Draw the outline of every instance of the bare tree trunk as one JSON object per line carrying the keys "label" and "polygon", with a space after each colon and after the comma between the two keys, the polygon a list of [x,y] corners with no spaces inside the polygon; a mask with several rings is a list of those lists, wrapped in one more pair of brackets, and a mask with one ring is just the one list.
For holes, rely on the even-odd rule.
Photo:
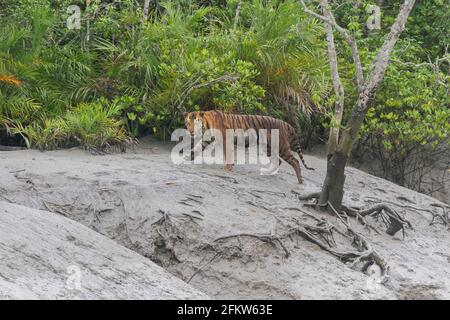
{"label": "bare tree trunk", "polygon": [[234,22],[234,27],[232,28],[236,29],[238,24],[240,13],[241,8],[242,0],[239,0],[235,13]]}
{"label": "bare tree trunk", "polygon": [[335,208],[341,208],[344,191],[343,187],[345,182],[345,168],[348,158],[345,154],[336,151],[328,156],[327,163],[327,172],[320,195],[319,200],[319,204],[325,208],[329,201]]}
{"label": "bare tree trunk", "polygon": [[[90,40],[90,20],[88,16],[86,24],[86,42],[89,42]],[[86,3],[86,11],[87,11],[89,6],[91,2],[91,0],[86,0],[85,5]]]}
{"label": "bare tree trunk", "polygon": [[358,135],[369,105],[377,89],[383,78],[389,62],[389,58],[396,43],[404,29],[408,17],[414,5],[415,0],[405,0],[395,21],[391,27],[390,31],[385,40],[383,45],[370,69],[369,75],[362,87],[360,87],[358,98],[346,127],[342,132],[339,142],[335,151],[328,155],[327,172],[319,199],[319,204],[324,204],[331,203],[334,208],[341,208],[344,191],[345,175],[345,167],[354,143],[358,140]]}
{"label": "bare tree trunk", "polygon": [[150,0],[145,0],[144,5],[142,21],[142,25],[143,25],[147,22],[148,18],[150,2]]}

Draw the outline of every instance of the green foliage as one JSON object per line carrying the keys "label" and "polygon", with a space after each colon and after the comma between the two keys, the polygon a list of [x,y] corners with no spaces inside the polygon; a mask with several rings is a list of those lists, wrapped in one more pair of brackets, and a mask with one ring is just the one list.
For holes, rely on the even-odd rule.
{"label": "green foliage", "polygon": [[[361,131],[361,139],[354,151],[353,155],[360,159],[380,164],[385,176],[405,186],[421,191],[424,174],[444,152],[449,151],[450,114],[449,103],[449,60],[448,51],[450,2],[439,0],[429,1],[417,1],[400,39],[396,45],[387,72],[370,108]],[[383,3],[381,10],[381,29],[369,31],[366,25],[368,17],[366,13],[367,7],[376,3],[370,0],[359,0],[347,2],[330,2],[338,24],[347,28],[356,37],[365,75],[370,72],[367,67],[371,65],[383,43],[388,32],[398,13],[402,0],[394,1],[376,1]],[[350,50],[343,40],[339,32],[335,32],[340,75],[344,85],[346,103],[344,111],[345,124],[357,99],[354,64]],[[323,118],[325,128],[330,127],[328,112]],[[335,99],[332,95],[327,101],[331,105]]]}
{"label": "green foliage", "polygon": [[[433,57],[442,56],[449,41],[450,13],[450,2],[446,0],[427,0],[425,1],[417,1],[409,18],[405,30],[402,34],[402,38],[421,46],[420,50],[417,57],[425,59],[429,56]],[[395,19],[403,0],[383,1],[383,4],[380,8],[381,12],[381,30],[377,30],[369,31],[366,25],[368,17],[367,10],[369,6],[379,3],[379,1],[367,0],[356,0],[358,1],[336,2],[332,6],[339,24],[354,32],[355,36],[361,40],[367,40],[364,46],[360,46],[360,48],[372,50],[379,48],[382,37],[389,29]]]}
{"label": "green foliage", "polygon": [[25,127],[20,123],[16,123],[12,129],[12,133],[21,135],[25,141],[27,147],[34,147],[40,150],[48,150],[55,149],[63,145],[61,142],[67,140],[68,136],[68,127],[66,121],[63,119],[57,118],[59,119],[44,119],[42,124],[35,122]]}
{"label": "green foliage", "polygon": [[390,152],[395,144],[397,151],[407,149],[409,144],[414,143],[435,146],[446,139],[450,130],[450,114],[448,92],[448,83],[449,77],[441,72],[435,73],[426,66],[416,67],[394,64],[389,70],[382,88],[374,106],[369,110],[366,123],[365,130],[378,136],[382,141],[383,146]]}
{"label": "green foliage", "polygon": [[70,138],[74,139],[81,145],[87,148],[104,148],[112,145],[124,143],[129,140],[120,120],[115,119],[120,113],[120,108],[114,104],[109,104],[105,99],[101,99],[97,102],[93,103],[83,103],[78,105],[73,111],[69,111],[65,117],[67,128],[67,133]]}
{"label": "green foliage", "polygon": [[181,49],[179,59],[172,59],[178,55],[177,49],[171,48],[169,52],[162,48],[163,60],[168,61],[160,63],[160,72],[161,90],[155,97],[155,104],[166,105],[177,107],[182,106],[187,110],[196,110],[208,108],[215,108],[230,111],[245,113],[263,112],[264,108],[261,102],[265,95],[265,89],[255,83],[255,78],[258,74],[252,63],[236,59],[230,53],[222,56],[212,53],[207,49],[196,50],[190,54]]}
{"label": "green foliage", "polygon": [[126,127],[128,133],[135,137],[140,135],[139,128],[144,125],[151,119],[152,115],[150,112],[146,112],[144,106],[137,101],[136,97],[132,96],[123,96],[121,97],[117,97],[112,100],[112,105],[116,107],[118,112],[122,115],[122,120]]}
{"label": "green foliage", "polygon": [[[412,154],[430,154],[448,142],[450,117],[448,92],[449,88],[449,56],[444,54],[448,39],[449,15],[449,1],[432,0],[430,1],[418,1],[409,18],[406,28],[397,44],[391,57],[391,61],[383,81],[376,94],[375,99],[367,115],[361,134],[362,138],[356,150],[356,157],[364,157],[369,152],[376,159],[380,161],[387,177],[404,185],[409,164],[416,159]],[[357,39],[362,62],[364,66],[369,66],[375,58],[387,32],[395,19],[402,1],[385,2],[381,9],[381,30],[369,31],[365,25],[367,21],[366,7],[375,3],[372,1],[360,0],[357,4],[348,2],[341,5],[332,4],[338,23],[352,30]],[[339,66],[346,93],[346,107],[344,115],[345,121],[357,98],[357,93],[354,79],[355,73],[350,50],[342,44],[342,40],[338,35],[337,46],[340,51]],[[436,64],[436,59],[442,62]]]}
{"label": "green foliage", "polygon": [[270,102],[286,107],[295,106],[307,114],[321,108],[329,89],[329,80],[327,68],[326,44],[322,41],[323,31],[321,24],[302,12],[297,1],[269,2],[261,0],[257,1],[243,2],[241,12],[241,24],[247,27],[245,32],[240,30],[230,33],[228,37],[224,37],[222,31],[214,41],[217,48],[221,49],[222,53],[229,52],[236,52],[238,58],[253,63],[259,72],[256,81],[266,89]]}
{"label": "green foliage", "polygon": [[109,104],[105,99],[101,99],[94,103],[82,103],[72,110],[68,111],[64,116],[56,118],[46,118],[40,122],[35,122],[25,127],[22,124],[18,123],[12,128],[12,132],[23,136],[28,147],[35,147],[41,150],[45,150],[78,145],[85,147],[87,149],[96,149],[101,150],[114,145],[126,143],[130,141],[121,121],[115,119],[120,113],[120,108],[115,104]]}
{"label": "green foliage", "polygon": [[[178,2],[160,2],[150,14],[149,21],[142,25],[142,8],[133,1],[109,2],[93,1],[88,8],[83,2],[30,0],[19,2],[5,0],[4,9],[7,14],[0,19],[0,124],[5,128],[16,127],[15,133],[20,133],[25,142],[42,149],[59,147],[71,144],[95,145],[93,138],[100,138],[99,145],[106,144],[91,125],[104,129],[102,120],[87,122],[92,115],[86,106],[95,107],[95,114],[101,114],[97,102],[100,97],[109,101],[100,107],[114,106],[118,112],[110,113],[104,110],[110,122],[121,121],[131,137],[152,133],[166,139],[174,128],[182,125],[180,111],[219,109],[231,112],[273,114],[296,123],[296,119],[304,119],[296,109],[309,113],[320,108],[327,94],[329,85],[325,71],[327,66],[320,24],[302,13],[296,1],[292,0],[282,2],[257,0],[243,3],[239,25],[234,29],[234,10],[237,4],[201,6],[192,1]],[[69,4],[78,4],[83,10],[82,30],[68,30],[65,25],[68,16],[66,9]],[[112,138],[108,131],[106,141]],[[82,117],[81,112],[86,112],[86,117]],[[68,126],[62,128],[62,121]],[[7,131],[0,131],[0,137]]]}
{"label": "green foliage", "polygon": [[367,132],[377,134],[383,141],[383,145],[389,152],[394,146],[397,151],[408,149],[408,145],[412,143],[429,144],[435,146],[446,139],[450,130],[450,112],[447,88],[436,81],[436,77],[441,77],[445,80],[445,76],[441,73],[436,75],[425,67],[417,68],[413,71],[407,67],[396,66],[390,69],[388,77],[382,89],[383,95],[389,96],[384,99],[379,95],[376,105],[369,110],[365,128]]}
{"label": "green foliage", "polygon": [[[329,112],[334,100],[331,91],[323,24],[303,13],[297,0],[259,0],[243,1],[238,22],[235,27],[235,11],[238,1],[159,1],[151,9],[149,20],[142,24],[142,1],[93,1],[88,8],[83,0],[4,0],[0,4],[0,141],[9,133],[21,138],[24,144],[42,149],[49,149],[79,145],[91,148],[100,148],[151,133],[165,140],[175,127],[182,126],[181,111],[219,109],[232,112],[267,114],[287,120],[297,128],[305,143],[326,139],[325,127],[329,127]],[[448,83],[448,69],[433,70],[426,64],[417,69],[408,63],[420,64],[443,56],[448,39],[448,1],[418,1],[402,39],[394,54],[395,62],[389,69],[364,128],[363,135],[369,139],[383,141],[383,153],[392,153],[392,146],[403,145],[407,151],[411,143],[441,143],[448,133],[448,96],[444,83]],[[352,31],[357,37],[362,60],[366,66],[372,60],[397,12],[401,1],[394,1],[382,7],[382,30],[369,32],[365,27],[367,6],[374,1],[359,0],[355,2],[332,3],[338,22]],[[352,60],[350,52],[336,32],[339,65],[348,103],[345,116],[356,98]],[[78,4],[82,10],[82,30],[66,29],[67,5]]]}
{"label": "green foliage", "polygon": [[[436,154],[450,145],[449,135],[450,129],[449,88],[448,61],[442,65],[427,63],[415,63],[402,61],[403,55],[394,54],[394,61],[389,67],[382,85],[376,97],[373,107],[369,109],[362,131],[363,139],[359,147],[360,152],[365,153],[368,148],[374,157],[380,161],[386,176],[403,185],[419,190],[421,181],[417,180],[416,172],[433,163],[434,159],[431,155]],[[408,57],[415,50],[411,47],[406,56]]]}

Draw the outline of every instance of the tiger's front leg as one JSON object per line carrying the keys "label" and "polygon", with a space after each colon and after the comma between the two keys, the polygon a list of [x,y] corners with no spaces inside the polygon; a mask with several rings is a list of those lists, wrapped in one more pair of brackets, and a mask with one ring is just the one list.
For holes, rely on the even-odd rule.
{"label": "tiger's front leg", "polygon": [[[227,141],[226,132],[224,131],[222,131],[223,139],[223,152],[225,161],[225,165],[224,169],[227,171],[231,172],[232,171],[233,161],[235,159],[231,159],[231,154],[232,154],[231,150],[228,150],[227,145]],[[233,143],[231,147],[234,148],[234,135],[233,138],[231,140]]]}
{"label": "tiger's front leg", "polygon": [[191,141],[191,152],[185,156],[185,160],[188,161],[194,161],[195,157],[202,153],[208,145],[209,145],[214,142],[214,137],[207,131],[202,135],[202,139],[195,141],[193,138]]}
{"label": "tiger's front leg", "polygon": [[196,156],[204,150],[203,141],[201,140],[198,141],[196,145],[195,142],[192,138],[191,143],[191,148],[189,153],[185,154],[184,159],[186,161],[193,161],[195,157]]}

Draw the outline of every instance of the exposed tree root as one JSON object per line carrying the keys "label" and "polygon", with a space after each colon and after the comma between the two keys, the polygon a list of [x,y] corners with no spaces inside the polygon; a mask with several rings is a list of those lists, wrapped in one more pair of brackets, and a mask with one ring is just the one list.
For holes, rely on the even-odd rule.
{"label": "exposed tree root", "polygon": [[167,222],[170,224],[172,224],[169,214],[169,213],[161,209],[158,210],[158,211],[162,216],[161,218],[151,224],[152,225],[161,225]]}
{"label": "exposed tree root", "polygon": [[432,219],[430,223],[430,225],[435,225],[433,224],[441,223],[445,226],[449,227],[450,229],[450,219],[448,211],[447,210],[446,211],[447,207],[443,205],[439,207],[441,207],[443,211],[443,213],[441,214],[432,212]]}
{"label": "exposed tree root", "polygon": [[[380,267],[382,277],[387,275],[388,270],[388,266],[385,260],[375,251],[367,240],[353,229],[350,226],[346,220],[328,203],[328,205],[332,211],[339,219],[343,223],[346,228],[348,235],[338,229],[324,220],[316,219],[320,221],[322,227],[315,227],[302,224],[297,227],[290,230],[290,233],[295,233],[297,234],[306,240],[318,245],[321,249],[325,250],[345,263],[350,263],[350,268],[356,268],[359,263],[364,263],[360,270],[365,272],[369,266],[375,263]],[[341,251],[334,248],[335,242],[332,233],[333,231],[337,232],[346,237],[351,237],[353,244],[361,251]],[[323,241],[324,236],[333,238],[333,244],[329,241]]]}
{"label": "exposed tree root", "polygon": [[[404,205],[397,202],[390,201],[386,200],[382,200],[378,198],[374,197],[365,197],[368,199],[372,199],[376,201],[374,202],[382,202],[393,205],[397,207],[403,208],[406,209],[411,209],[417,212],[428,212],[432,214],[433,212],[432,210],[425,208],[418,207],[411,205]],[[405,201],[404,200],[407,198],[403,197],[397,197],[397,199]],[[433,204],[430,204],[430,206],[435,206],[438,204]],[[413,202],[410,200],[405,200],[411,202]]]}
{"label": "exposed tree root", "polygon": [[135,246],[137,242],[133,239],[129,230],[128,221],[130,220],[129,213],[127,209],[124,201],[120,194],[117,190],[105,188],[102,188],[98,190],[100,191],[107,192],[115,194],[121,205],[123,212],[123,219],[122,224],[125,230],[125,233],[128,239],[133,246]]}
{"label": "exposed tree root", "polygon": [[[357,221],[366,227],[371,229],[378,233],[380,233],[378,229],[367,221],[364,217],[371,216],[380,217],[387,227],[386,233],[392,236],[396,234],[398,231],[402,230],[404,237],[406,228],[412,228],[412,224],[393,209],[386,204],[382,203],[368,209],[352,208],[342,205],[342,211],[349,216],[356,218]],[[293,190],[292,192],[297,195],[297,199],[305,201],[310,200],[315,200],[317,202],[305,204],[305,206],[320,207],[331,207],[329,202],[325,204],[318,204],[317,201],[320,196],[320,192],[313,193],[305,195],[302,195]],[[333,210],[335,208],[329,208]]]}
{"label": "exposed tree root", "polygon": [[216,242],[226,240],[231,238],[250,237],[258,239],[264,242],[271,243],[275,248],[277,243],[284,251],[284,255],[287,259],[290,255],[290,253],[284,245],[279,237],[268,234],[259,234],[261,235],[246,233],[240,233],[242,234],[238,234],[220,237],[214,240],[213,242]]}
{"label": "exposed tree root", "polygon": [[[350,208],[343,205],[341,213],[336,210],[330,202],[320,205],[316,202],[320,196],[319,192],[303,195],[293,191],[293,193],[297,195],[298,199],[303,201],[316,200],[314,204],[304,204],[315,207],[319,206],[324,207],[328,207],[333,214],[339,219],[346,228],[347,233],[352,239],[352,243],[357,247],[359,251],[339,251],[332,247],[329,242],[326,243],[317,236],[319,230],[316,229],[314,233],[306,228],[296,228],[295,232],[305,239],[316,244],[322,249],[330,253],[346,263],[351,263],[350,268],[355,268],[362,263],[361,271],[365,272],[369,266],[375,264],[380,268],[382,277],[386,278],[389,267],[385,260],[362,235],[355,231],[350,225],[348,221],[349,217],[354,217],[358,222],[371,229],[379,233],[377,229],[367,221],[366,216],[376,216],[381,218],[388,227],[386,233],[393,235],[400,230],[404,231],[407,227],[412,228],[411,223],[401,216],[393,209],[385,204],[380,204],[368,209]],[[335,228],[328,228],[327,232],[331,232],[339,229]]]}
{"label": "exposed tree root", "polygon": [[69,204],[59,204],[46,200],[43,199],[42,202],[47,211],[54,213],[57,213],[66,217],[68,217],[72,214],[70,212],[74,210],[74,209],[73,205]]}
{"label": "exposed tree root", "polygon": [[[431,209],[419,207],[411,205],[404,205],[390,201],[384,201],[401,208],[410,209],[414,210],[418,212],[426,212],[431,213],[432,217],[430,225],[438,224],[442,224],[450,228],[450,219],[448,211],[450,207],[446,204],[442,203],[432,203],[428,205],[430,206],[440,208],[442,208],[443,212],[442,214],[437,213]],[[409,202],[414,203],[413,201],[404,197],[397,197],[397,199]],[[384,206],[383,210],[385,210],[388,214],[392,213],[388,210],[394,211],[385,205],[380,206]],[[407,223],[408,227],[411,227],[411,224],[403,218],[402,219]],[[376,200],[381,201],[380,199],[372,197],[368,197]],[[371,209],[375,209],[381,205],[379,205]],[[403,223],[404,227],[406,225]]]}
{"label": "exposed tree root", "polygon": [[431,203],[430,206],[439,207],[446,208],[450,209],[450,205],[448,205],[444,203]]}
{"label": "exposed tree root", "polygon": [[190,283],[195,276],[209,265],[220,255],[222,254],[221,252],[217,252],[208,262],[196,270],[192,275],[192,276],[185,282]]}
{"label": "exposed tree root", "polygon": [[[352,233],[354,241],[363,252],[355,251],[340,251],[327,244],[322,241],[312,232],[304,228],[294,228],[289,232],[297,234],[306,240],[318,245],[321,249],[326,251],[345,263],[351,263],[350,267],[355,269],[359,262],[364,262],[364,266],[360,270],[364,272],[371,265],[375,263],[379,266],[382,272],[382,275],[386,275],[388,270],[388,266],[384,259],[376,252],[364,238],[349,228],[348,231]],[[320,232],[325,232],[325,230],[321,230]],[[319,230],[315,230],[317,233]]]}
{"label": "exposed tree root", "polygon": [[[386,233],[392,236],[396,234],[399,230],[403,230],[403,235],[405,235],[405,228],[412,228],[411,223],[403,217],[398,214],[394,209],[390,207],[385,204],[379,204],[372,207],[364,210],[360,209],[350,208],[343,205],[342,207],[343,211],[347,213],[350,216],[361,219],[365,224],[369,223],[364,219],[367,216],[373,216],[380,217],[387,227]],[[330,203],[327,204],[330,206]]]}
{"label": "exposed tree root", "polygon": [[[368,241],[351,228],[347,222],[335,211],[335,213],[345,226],[348,232],[343,232],[325,220],[312,216],[317,223],[315,226],[302,223],[295,219],[295,227],[289,222],[287,232],[277,236],[265,234],[254,234],[244,233],[221,237],[214,240],[216,242],[233,238],[248,237],[255,238],[261,241],[270,243],[276,248],[278,244],[284,250],[286,259],[290,254],[284,245],[283,240],[291,237],[294,235],[298,236],[318,246],[323,250],[328,252],[340,260],[345,263],[351,263],[350,267],[356,269],[358,264],[363,263],[362,267],[359,267],[361,271],[365,272],[370,265],[375,264],[379,266],[381,271],[381,275],[385,276],[388,270],[388,266],[386,262],[372,247]],[[336,232],[347,238],[351,238],[352,242],[356,246],[359,251],[347,250],[349,251],[341,251],[336,248],[336,242],[332,232]]]}
{"label": "exposed tree root", "polygon": [[389,268],[387,262],[375,251],[367,240],[361,235],[351,228],[349,224],[345,221],[335,209],[328,201],[328,205],[332,211],[340,220],[346,227],[348,232],[353,236],[353,242],[359,249],[364,251],[358,253],[357,257],[352,257],[353,259],[351,267],[355,266],[360,262],[365,262],[364,266],[362,267],[362,271],[366,271],[369,266],[375,263],[380,267],[382,276],[386,276]]}
{"label": "exposed tree root", "polygon": [[315,199],[318,199],[320,195],[320,192],[316,192],[304,195],[303,195],[298,192],[294,190],[290,191],[295,194],[299,200],[303,201],[307,201]]}
{"label": "exposed tree root", "polygon": [[10,203],[14,203],[14,202],[5,196],[0,194],[0,197]]}

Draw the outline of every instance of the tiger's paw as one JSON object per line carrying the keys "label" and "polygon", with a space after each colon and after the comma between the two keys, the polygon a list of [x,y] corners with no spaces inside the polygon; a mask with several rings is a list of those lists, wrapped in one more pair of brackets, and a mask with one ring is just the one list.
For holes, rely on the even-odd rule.
{"label": "tiger's paw", "polygon": [[231,172],[232,170],[232,164],[226,164],[224,168],[225,170]]}
{"label": "tiger's paw", "polygon": [[194,154],[188,153],[190,154],[185,154],[183,157],[183,162],[186,163],[192,163],[194,159]]}
{"label": "tiger's paw", "polygon": [[278,173],[279,169],[279,165],[275,164],[274,162],[270,162],[269,166],[266,168],[260,168],[260,174],[263,175],[275,175]]}

